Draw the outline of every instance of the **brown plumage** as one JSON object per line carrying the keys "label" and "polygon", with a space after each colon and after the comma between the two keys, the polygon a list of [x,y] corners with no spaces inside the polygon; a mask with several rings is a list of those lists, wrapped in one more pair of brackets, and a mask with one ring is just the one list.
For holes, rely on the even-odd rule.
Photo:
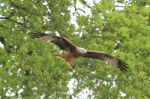
{"label": "brown plumage", "polygon": [[90,51],[83,48],[78,47],[76,46],[67,39],[62,37],[47,35],[49,34],[33,34],[35,33],[30,34],[31,37],[41,39],[39,40],[45,41],[49,43],[53,43],[60,47],[61,49],[67,51],[61,54],[60,55],[61,58],[63,59],[72,66],[73,66],[75,59],[82,56],[82,57],[86,57],[90,58],[97,59],[104,61],[105,63],[117,68],[118,68],[122,71],[127,71],[128,68],[126,63],[121,60],[114,57],[108,54],[102,52]]}

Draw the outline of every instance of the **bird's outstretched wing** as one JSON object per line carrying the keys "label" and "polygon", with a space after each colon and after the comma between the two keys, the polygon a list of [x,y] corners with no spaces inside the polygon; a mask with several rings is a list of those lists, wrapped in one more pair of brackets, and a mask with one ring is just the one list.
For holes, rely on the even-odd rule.
{"label": "bird's outstretched wing", "polygon": [[76,49],[76,46],[73,44],[67,39],[62,37],[56,36],[52,36],[48,34],[45,34],[41,33],[43,34],[37,33],[30,33],[29,35],[33,38],[37,38],[43,41],[45,41],[49,43],[53,43],[60,47],[62,50],[66,50],[73,51]]}
{"label": "bird's outstretched wing", "polygon": [[122,71],[127,71],[128,68],[126,63],[119,59],[113,57],[107,54],[102,52],[88,51],[86,51],[88,52],[84,54],[83,57],[87,57],[97,59],[99,59],[106,62],[106,64],[108,64],[114,67],[118,68]]}

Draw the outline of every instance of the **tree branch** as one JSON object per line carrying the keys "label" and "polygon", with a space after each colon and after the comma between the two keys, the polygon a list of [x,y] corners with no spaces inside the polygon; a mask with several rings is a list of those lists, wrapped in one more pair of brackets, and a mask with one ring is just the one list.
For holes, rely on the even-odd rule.
{"label": "tree branch", "polygon": [[23,23],[19,22],[17,22],[17,21],[12,19],[8,16],[9,17],[0,17],[0,19],[7,20],[11,22],[13,22],[21,26],[26,27]]}

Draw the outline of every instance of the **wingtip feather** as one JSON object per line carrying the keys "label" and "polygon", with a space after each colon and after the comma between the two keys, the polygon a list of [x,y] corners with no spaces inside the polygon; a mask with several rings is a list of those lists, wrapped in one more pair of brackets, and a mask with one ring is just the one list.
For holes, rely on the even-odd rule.
{"label": "wingtip feather", "polygon": [[29,33],[30,37],[33,38],[38,38],[45,35],[49,35],[51,34],[39,33]]}
{"label": "wingtip feather", "polygon": [[119,68],[121,71],[125,71],[125,72],[130,68],[126,65],[128,64],[124,62],[125,61],[119,60],[118,63]]}

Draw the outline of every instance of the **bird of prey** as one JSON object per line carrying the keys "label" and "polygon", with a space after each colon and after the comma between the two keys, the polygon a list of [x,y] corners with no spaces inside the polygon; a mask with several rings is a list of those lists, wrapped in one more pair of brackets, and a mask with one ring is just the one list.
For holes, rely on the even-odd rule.
{"label": "bird of prey", "polygon": [[96,59],[102,60],[103,61],[107,64],[112,66],[113,67],[118,68],[122,71],[127,71],[128,68],[126,63],[124,62],[120,59],[114,57],[106,53],[97,51],[92,51],[84,49],[85,48],[78,47],[71,42],[66,38],[57,36],[52,36],[48,34],[44,34],[30,33],[30,36],[33,38],[37,38],[43,41],[46,41],[48,43],[53,43],[57,45],[61,49],[66,51],[58,56],[63,59],[73,67],[75,65],[73,65],[76,58],[81,57],[86,57]]}

